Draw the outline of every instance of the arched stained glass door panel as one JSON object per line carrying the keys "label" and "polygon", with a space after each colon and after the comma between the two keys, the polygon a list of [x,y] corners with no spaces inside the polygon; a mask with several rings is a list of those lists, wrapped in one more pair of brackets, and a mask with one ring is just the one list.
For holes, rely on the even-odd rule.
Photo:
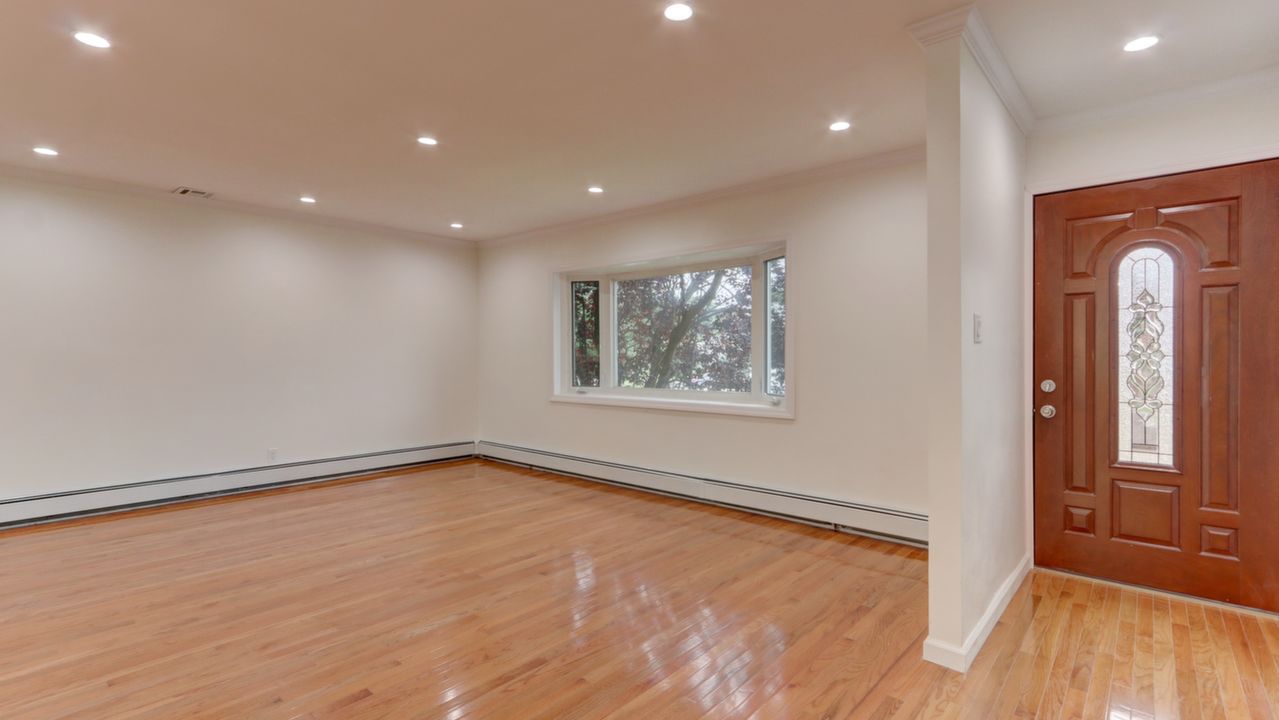
{"label": "arched stained glass door panel", "polygon": [[1175,431],[1174,400],[1175,372],[1177,368],[1175,326],[1175,268],[1172,256],[1160,247],[1142,246],[1122,256],[1116,271],[1117,353],[1118,370],[1117,407],[1118,460],[1122,462],[1173,468]]}

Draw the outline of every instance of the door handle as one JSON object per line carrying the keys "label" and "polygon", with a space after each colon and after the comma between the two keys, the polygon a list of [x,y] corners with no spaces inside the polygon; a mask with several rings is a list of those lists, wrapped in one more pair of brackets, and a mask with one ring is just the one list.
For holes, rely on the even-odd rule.
{"label": "door handle", "polygon": [[1039,413],[1044,419],[1052,419],[1057,413],[1056,408],[1052,405],[1045,405],[1040,408]]}

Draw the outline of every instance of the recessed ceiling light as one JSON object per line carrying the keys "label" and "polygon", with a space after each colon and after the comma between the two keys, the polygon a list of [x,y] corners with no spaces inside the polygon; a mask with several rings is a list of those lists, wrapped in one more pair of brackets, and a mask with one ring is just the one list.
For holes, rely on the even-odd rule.
{"label": "recessed ceiling light", "polygon": [[597,186],[588,187],[588,192],[594,194],[600,194],[604,192],[604,188]]}
{"label": "recessed ceiling light", "polygon": [[438,140],[433,137],[427,136],[422,136],[417,139],[419,144],[427,146],[434,146],[438,145]]}
{"label": "recessed ceiling light", "polygon": [[464,225],[461,223],[457,223],[455,222],[450,225],[451,228],[456,229],[463,229]]}
{"label": "recessed ceiling light", "polygon": [[1146,50],[1158,44],[1160,40],[1157,36],[1143,36],[1129,41],[1124,47],[1125,52],[1138,52]]}
{"label": "recessed ceiling light", "polygon": [[310,196],[301,196],[299,199],[300,202],[307,204],[314,204],[317,202],[315,198]]}
{"label": "recessed ceiling light", "polygon": [[81,43],[95,48],[104,49],[111,47],[111,43],[105,38],[99,35],[89,32],[81,31],[75,33],[73,37]]}
{"label": "recessed ceiling light", "polygon": [[851,123],[843,120],[832,123],[828,128],[832,131],[837,132],[848,131],[851,127]]}
{"label": "recessed ceiling light", "polygon": [[36,147],[32,149],[36,154],[49,157],[58,156],[59,152],[55,149],[47,147]]}
{"label": "recessed ceiling light", "polygon": [[691,18],[693,14],[693,10],[688,4],[680,3],[674,3],[667,6],[664,12],[666,18],[671,21],[680,22],[685,21]]}

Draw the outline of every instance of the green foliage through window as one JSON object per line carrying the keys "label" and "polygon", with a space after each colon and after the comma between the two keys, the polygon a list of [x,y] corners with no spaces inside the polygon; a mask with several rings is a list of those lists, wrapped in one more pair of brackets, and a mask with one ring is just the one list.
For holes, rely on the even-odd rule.
{"label": "green foliage through window", "polygon": [[750,392],[752,380],[751,354],[752,348],[752,269],[750,265],[618,281],[616,285],[617,382],[619,386],[708,391]]}
{"label": "green foliage through window", "polygon": [[572,340],[573,358],[572,363],[573,383],[574,387],[600,387],[600,290],[598,281],[571,282],[572,306]]}

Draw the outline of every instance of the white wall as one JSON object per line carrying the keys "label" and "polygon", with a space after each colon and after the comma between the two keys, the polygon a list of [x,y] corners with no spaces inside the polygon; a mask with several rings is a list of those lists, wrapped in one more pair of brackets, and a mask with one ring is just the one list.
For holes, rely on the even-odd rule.
{"label": "white wall", "polygon": [[[979,19],[964,12],[948,15],[952,30],[922,38],[928,64],[928,354],[933,363],[928,381],[928,484],[932,509],[929,526],[929,634],[924,657],[957,670],[967,670],[1028,565],[1029,551],[1026,513],[1023,247],[1026,151],[1026,139],[971,50],[981,46],[969,33],[981,30]],[[975,314],[982,317],[982,342],[974,336]]]}
{"label": "white wall", "polygon": [[[698,203],[599,224],[541,232],[486,246],[481,250],[480,439],[862,503],[927,513],[922,379],[930,369],[925,353],[924,168],[917,152],[894,161],[867,166],[840,176]],[[792,324],[796,418],[786,420],[552,403],[552,297],[554,272],[688,253],[733,244],[752,244],[768,240],[788,240],[788,299]]]}
{"label": "white wall", "polygon": [[1160,95],[1097,111],[1039,121],[1030,137],[1027,183],[1035,193],[1069,189],[1279,156],[1279,67],[1218,83]]}
{"label": "white wall", "polygon": [[[961,154],[962,322],[967,332],[961,333],[963,389],[963,555],[964,591],[962,621],[965,633],[973,633],[1006,581],[1028,556],[1023,425],[1027,416],[1023,364],[1023,252],[1026,140],[972,54],[966,50],[961,55]],[[975,313],[983,318],[983,340],[976,344],[971,329]]]}
{"label": "white wall", "polygon": [[279,463],[412,447],[474,438],[476,249],[454,243],[199,205],[199,201],[125,191],[86,189],[26,179],[0,178],[0,484],[0,499],[267,465],[269,448],[278,448]]}

